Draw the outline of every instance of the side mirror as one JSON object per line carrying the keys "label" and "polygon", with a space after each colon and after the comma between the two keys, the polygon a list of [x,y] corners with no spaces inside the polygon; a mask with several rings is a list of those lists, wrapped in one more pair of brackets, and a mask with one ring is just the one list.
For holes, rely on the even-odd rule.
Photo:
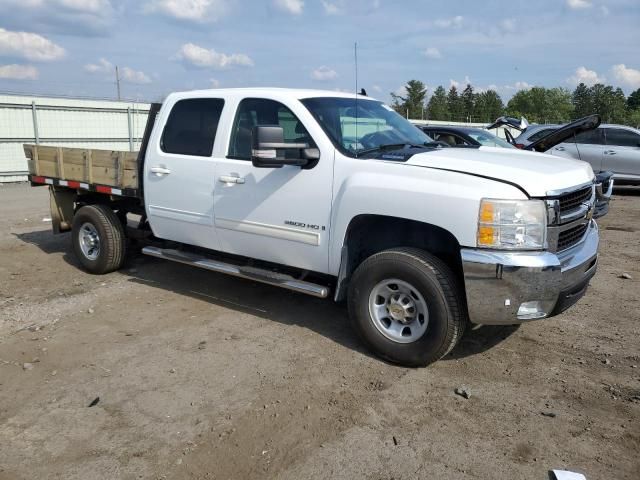
{"label": "side mirror", "polygon": [[[309,145],[305,143],[285,143],[283,127],[278,126],[255,126],[252,130],[252,164],[258,168],[280,168],[285,165],[301,166],[302,167],[307,166],[310,162],[319,160],[320,154],[318,148],[309,148]],[[286,158],[284,153],[288,150],[297,150],[300,154],[295,158]]]}

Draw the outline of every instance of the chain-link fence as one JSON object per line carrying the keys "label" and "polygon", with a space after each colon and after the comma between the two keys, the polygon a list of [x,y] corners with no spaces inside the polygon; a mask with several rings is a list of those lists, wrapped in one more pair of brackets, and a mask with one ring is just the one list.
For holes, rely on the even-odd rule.
{"label": "chain-link fence", "polygon": [[142,139],[149,109],[149,103],[135,103],[64,98],[0,95],[0,182],[20,181],[26,180],[27,164],[22,145],[28,143],[84,148],[131,151],[138,150]]}

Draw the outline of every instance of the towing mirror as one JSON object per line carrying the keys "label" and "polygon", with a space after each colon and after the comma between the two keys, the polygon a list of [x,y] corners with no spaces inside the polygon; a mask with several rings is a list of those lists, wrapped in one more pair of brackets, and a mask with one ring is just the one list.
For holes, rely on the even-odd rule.
{"label": "towing mirror", "polygon": [[[252,164],[258,168],[280,168],[285,165],[301,166],[302,167],[306,166],[312,161],[318,160],[320,155],[318,148],[309,148],[308,143],[285,143],[283,127],[277,126],[255,126],[252,130]],[[287,158],[286,151],[298,151],[298,155],[294,158]]]}

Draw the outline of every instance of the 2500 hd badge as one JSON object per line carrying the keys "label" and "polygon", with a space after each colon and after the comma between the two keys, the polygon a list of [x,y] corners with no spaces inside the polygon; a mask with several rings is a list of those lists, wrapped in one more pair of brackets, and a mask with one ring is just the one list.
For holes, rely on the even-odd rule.
{"label": "2500 hd badge", "polygon": [[289,220],[285,220],[284,224],[287,225],[302,228],[325,231],[325,226],[321,226],[313,224],[307,224],[302,222],[298,222]]}

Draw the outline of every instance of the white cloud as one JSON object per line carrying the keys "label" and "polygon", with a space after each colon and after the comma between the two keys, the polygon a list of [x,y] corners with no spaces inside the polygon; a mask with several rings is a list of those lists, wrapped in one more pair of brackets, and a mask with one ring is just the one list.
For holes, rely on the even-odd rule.
{"label": "white cloud", "polygon": [[105,73],[109,72],[114,71],[114,67],[112,63],[103,58],[99,58],[101,59],[95,64],[86,64],[84,67],[85,71],[92,73]]}
{"label": "white cloud", "polygon": [[629,68],[624,64],[613,65],[612,70],[613,76],[621,83],[634,89],[640,88],[640,70]]}
{"label": "white cloud", "polygon": [[457,91],[465,88],[467,84],[472,84],[472,83],[468,75],[467,75],[462,82],[459,82],[453,79],[450,79],[450,87],[456,87]]}
{"label": "white cloud", "polygon": [[279,9],[295,15],[299,15],[303,12],[304,4],[304,0],[274,0],[274,5]]}
{"label": "white cloud", "polygon": [[[151,83],[151,79],[148,75],[141,71],[138,71],[126,66],[119,68],[119,74],[122,81],[131,83],[142,84]],[[94,74],[101,74],[107,76],[115,75],[115,67],[111,62],[104,58],[100,58],[98,62],[94,64],[86,64],[84,67],[85,71]]]}
{"label": "white cloud", "polygon": [[573,75],[566,79],[567,83],[574,85],[578,85],[579,83],[583,83],[588,86],[591,86],[597,83],[602,83],[606,82],[606,78],[597,74],[597,72],[590,70],[583,66],[578,67]]}
{"label": "white cloud", "polygon": [[236,53],[228,55],[223,53],[218,52],[213,49],[206,49],[192,43],[187,43],[182,46],[176,57],[189,65],[201,68],[225,69],[234,66],[254,66],[253,60],[245,54],[240,53]]}
{"label": "white cloud", "polygon": [[455,17],[443,19],[439,19],[434,22],[435,26],[442,28],[457,28],[461,27],[464,20],[463,16],[455,16]]}
{"label": "white cloud", "polygon": [[441,53],[438,48],[432,47],[430,47],[423,51],[423,55],[428,58],[433,59],[439,59],[442,57]]}
{"label": "white cloud", "polygon": [[567,0],[566,2],[568,7],[575,10],[591,8],[592,4],[591,0]]}
{"label": "white cloud", "polygon": [[342,1],[330,1],[322,0],[322,4],[326,14],[329,15],[337,15],[342,14],[344,10],[344,6]]}
{"label": "white cloud", "polygon": [[152,0],[145,4],[145,12],[152,13],[158,12],[166,16],[185,21],[200,23],[204,23],[218,20],[226,14],[228,10],[227,0]]}
{"label": "white cloud", "polygon": [[0,27],[0,55],[22,57],[34,61],[50,61],[62,58],[65,54],[65,50],[59,46],[42,36],[34,33],[9,31]]}
{"label": "white cloud", "polygon": [[122,80],[126,82],[138,84],[146,84],[151,83],[151,79],[142,71],[138,71],[126,66],[119,69]]}
{"label": "white cloud", "polygon": [[214,78],[210,78],[209,80],[210,84],[210,88],[216,88],[220,87],[220,81]]}
{"label": "white cloud", "polygon": [[336,79],[338,75],[336,71],[326,66],[321,66],[311,72],[311,78],[315,80],[322,81],[328,81]]}
{"label": "white cloud", "polygon": [[382,88],[378,85],[373,85],[372,88],[373,91],[378,92],[378,93],[382,91]]}
{"label": "white cloud", "polygon": [[7,65],[0,65],[0,79],[7,79],[22,80],[26,79],[31,80],[37,79],[38,75],[38,70],[34,66],[11,64]]}
{"label": "white cloud", "polygon": [[514,86],[515,90],[527,90],[533,88],[533,85],[529,84],[528,82],[522,81],[517,81]]}
{"label": "white cloud", "polygon": [[114,16],[114,9],[110,0],[0,0],[0,5],[3,9],[3,18],[6,11],[6,16],[11,19],[13,24],[28,30],[53,31],[67,35],[91,35],[107,33]]}

